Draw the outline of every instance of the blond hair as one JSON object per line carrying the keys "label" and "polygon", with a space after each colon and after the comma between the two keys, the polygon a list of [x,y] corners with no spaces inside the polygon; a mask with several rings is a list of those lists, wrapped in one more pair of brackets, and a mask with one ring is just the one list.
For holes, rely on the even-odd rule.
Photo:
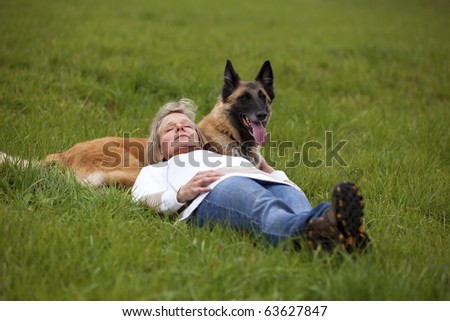
{"label": "blond hair", "polygon": [[[178,101],[173,101],[166,104],[162,106],[156,115],[150,127],[149,148],[149,160],[150,164],[154,164],[163,161],[163,154],[161,148],[161,144],[159,130],[162,122],[165,117],[173,113],[180,113],[186,115],[195,125],[195,121],[197,106],[191,99],[183,98]],[[199,138],[201,147],[205,146],[206,140],[196,125],[195,126],[195,130]]]}

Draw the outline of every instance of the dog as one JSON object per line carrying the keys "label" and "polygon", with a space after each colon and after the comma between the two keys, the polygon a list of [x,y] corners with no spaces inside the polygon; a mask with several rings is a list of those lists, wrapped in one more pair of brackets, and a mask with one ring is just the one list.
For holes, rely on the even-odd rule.
{"label": "dog", "polygon": [[233,156],[241,156],[251,161],[254,165],[258,166],[260,161],[260,147],[265,143],[267,134],[266,127],[272,112],[272,103],[275,97],[273,83],[274,78],[270,61],[265,61],[256,77],[254,81],[249,82],[245,82],[241,80],[238,74],[234,69],[231,61],[227,60],[224,75],[224,83],[221,95],[219,96],[215,105],[211,112],[207,115],[199,122],[198,126],[208,142],[208,148],[221,154]]}
{"label": "dog", "polygon": [[[245,157],[254,163],[258,164],[259,147],[266,141],[266,126],[271,114],[271,104],[274,98],[273,83],[273,73],[269,60],[264,63],[254,81],[250,82],[243,82],[235,71],[231,62],[227,59],[224,75],[224,82],[221,94],[211,112],[202,119],[198,125],[207,140],[207,148],[222,154]],[[141,169],[146,166],[151,164],[152,157],[149,153],[149,143],[148,138],[114,137],[106,137],[78,143],[64,152],[47,155],[42,163],[46,165],[56,163],[60,164],[64,169],[68,169],[73,171],[78,182],[96,188],[104,186],[132,187]],[[0,152],[0,164],[9,161],[24,166],[30,165],[29,161],[20,159]],[[32,165],[38,163],[33,161]]]}

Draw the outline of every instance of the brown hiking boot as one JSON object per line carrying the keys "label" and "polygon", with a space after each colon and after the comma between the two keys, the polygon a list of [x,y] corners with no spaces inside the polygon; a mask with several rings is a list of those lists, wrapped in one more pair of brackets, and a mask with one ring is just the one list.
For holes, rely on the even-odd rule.
{"label": "brown hiking boot", "polygon": [[366,233],[363,225],[364,205],[363,198],[357,187],[353,183],[344,181],[335,186],[332,195],[332,203],[330,208],[325,214],[318,218],[309,220],[306,237],[308,242],[315,250],[320,246],[327,251],[331,251],[337,246],[341,249],[350,253],[357,249],[364,249],[370,240]]}

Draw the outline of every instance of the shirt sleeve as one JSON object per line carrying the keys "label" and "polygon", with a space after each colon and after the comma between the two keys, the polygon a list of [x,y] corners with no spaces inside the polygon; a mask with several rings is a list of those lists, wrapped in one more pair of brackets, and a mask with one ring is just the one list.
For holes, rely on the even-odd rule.
{"label": "shirt sleeve", "polygon": [[162,197],[162,201],[160,206],[160,210],[164,212],[164,211],[175,212],[179,210],[185,203],[181,203],[177,201],[177,193],[178,192],[173,189],[168,189],[163,193]]}
{"label": "shirt sleeve", "polygon": [[150,165],[142,169],[136,180],[136,181],[132,189],[132,195],[134,200],[142,202],[148,207],[154,209],[158,212],[162,213],[166,212],[173,213],[179,210],[184,204],[177,201],[177,191],[168,186],[166,179],[166,168],[162,167],[155,167]]}

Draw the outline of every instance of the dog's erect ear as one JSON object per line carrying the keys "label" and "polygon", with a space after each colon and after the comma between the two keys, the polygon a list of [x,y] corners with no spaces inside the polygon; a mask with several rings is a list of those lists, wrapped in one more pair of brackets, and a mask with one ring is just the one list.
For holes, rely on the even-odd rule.
{"label": "dog's erect ear", "polygon": [[272,68],[269,60],[268,60],[266,61],[265,61],[255,79],[257,81],[261,83],[272,101],[274,100],[275,96],[273,86],[273,82],[274,78]]}
{"label": "dog's erect ear", "polygon": [[240,76],[236,73],[230,60],[227,60],[227,61],[224,73],[224,83],[222,91],[222,100],[225,101],[233,92],[239,85],[240,81]]}

